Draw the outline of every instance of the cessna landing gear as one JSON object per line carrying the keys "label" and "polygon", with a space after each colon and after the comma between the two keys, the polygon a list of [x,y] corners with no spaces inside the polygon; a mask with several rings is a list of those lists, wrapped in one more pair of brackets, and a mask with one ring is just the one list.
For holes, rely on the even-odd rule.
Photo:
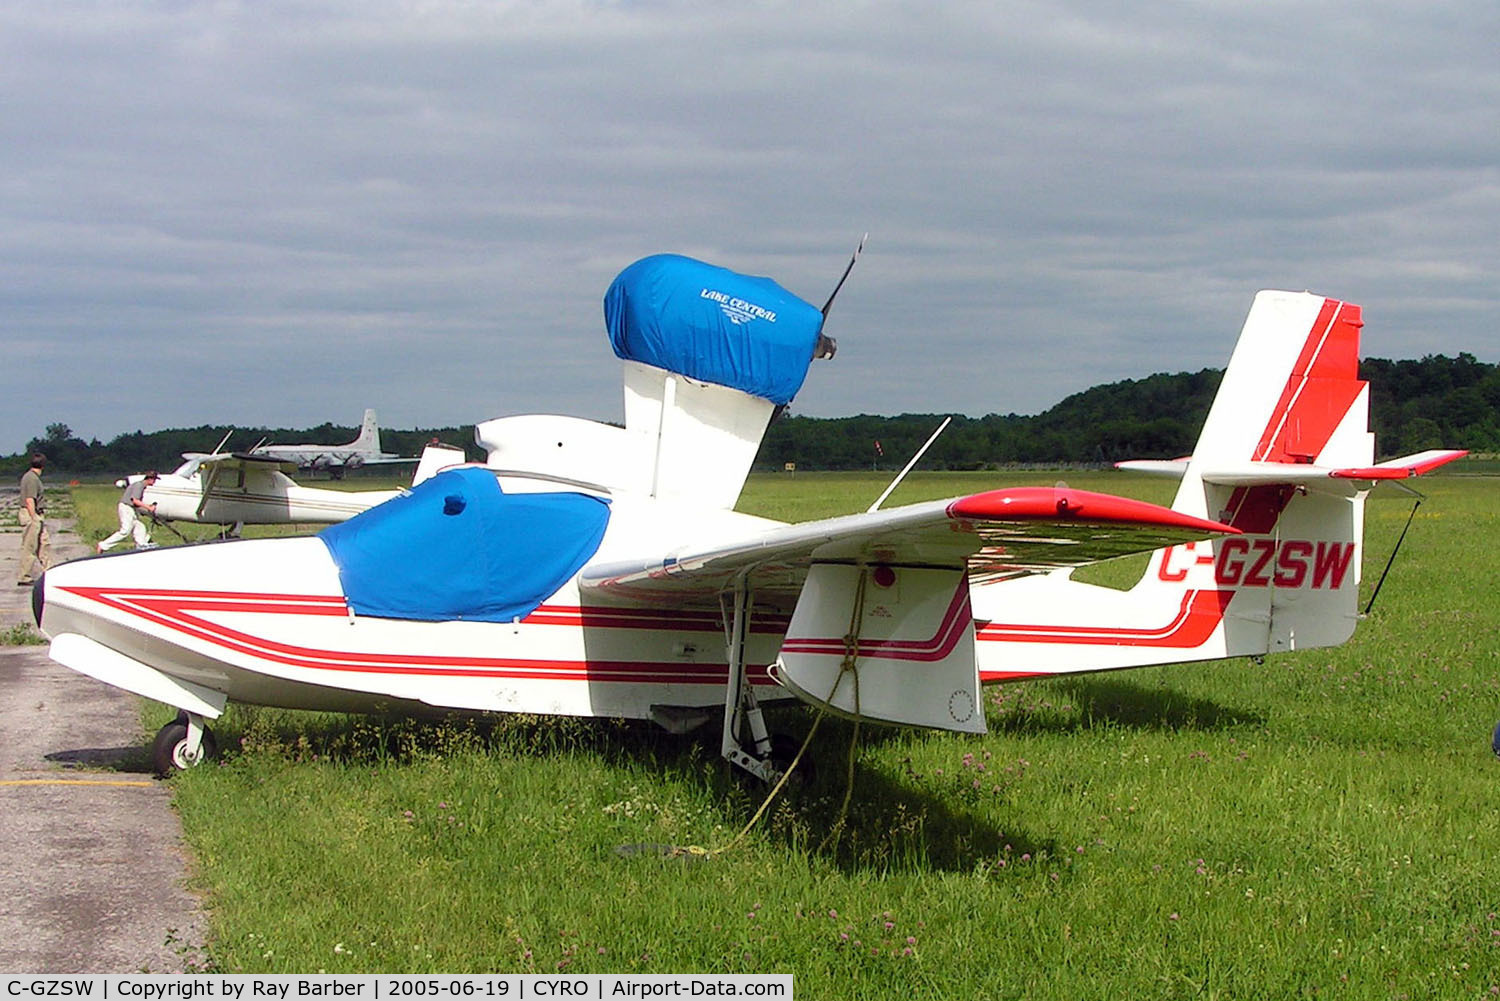
{"label": "cessna landing gear", "polygon": [[203,724],[203,717],[181,712],[177,719],[161,728],[153,742],[152,758],[156,773],[162,777],[167,777],[175,771],[195,767],[203,762],[217,757],[218,749],[213,735]]}

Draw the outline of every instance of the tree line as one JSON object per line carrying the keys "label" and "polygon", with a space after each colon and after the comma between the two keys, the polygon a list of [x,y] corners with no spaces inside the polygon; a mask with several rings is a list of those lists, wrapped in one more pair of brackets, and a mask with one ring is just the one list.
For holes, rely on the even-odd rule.
{"label": "tree line", "polygon": [[[973,470],[1022,464],[1107,463],[1129,458],[1172,458],[1190,453],[1223,374],[1219,368],[1159,375],[1091,387],[1036,415],[957,416],[923,459],[924,469]],[[1455,447],[1483,453],[1500,452],[1500,368],[1462,352],[1455,358],[1435,354],[1418,360],[1364,359],[1359,374],[1371,384],[1371,417],[1379,459],[1436,447]],[[231,448],[246,448],[263,439],[281,443],[350,441],[359,429],[327,423],[314,428],[234,428],[213,425],[120,435],[108,442],[79,440],[65,423],[53,423],[16,455],[0,458],[5,475],[20,475],[32,451],[44,452],[53,471],[82,475],[176,468],[183,452],[210,450],[232,430]],[[784,413],[771,423],[755,464],[760,469],[846,470],[899,468],[940,424],[942,414],[863,415],[841,418],[816,418]],[[473,444],[472,428],[381,429],[384,450],[415,457],[432,438],[467,449],[470,459],[483,459]]]}
{"label": "tree line", "polygon": [[[1205,369],[1100,385],[1073,395],[1037,415],[992,414],[977,418],[957,416],[923,459],[923,469],[969,470],[1031,464],[1105,464],[1132,458],[1172,458],[1190,454],[1223,375],[1223,369]],[[1413,360],[1364,359],[1359,376],[1370,383],[1371,419],[1379,459],[1440,447],[1464,448],[1480,453],[1500,452],[1500,366],[1477,361],[1469,352],[1454,358],[1438,355]],[[905,414],[893,417],[866,415],[829,419],[785,415],[770,427],[757,459],[757,469],[782,469],[789,463],[807,470],[899,469],[941,423],[943,414]]]}

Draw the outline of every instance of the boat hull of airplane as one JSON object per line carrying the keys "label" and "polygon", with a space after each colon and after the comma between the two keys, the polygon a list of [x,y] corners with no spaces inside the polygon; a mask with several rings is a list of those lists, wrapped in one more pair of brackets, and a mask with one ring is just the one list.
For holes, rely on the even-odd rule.
{"label": "boat hull of airplane", "polygon": [[[41,626],[55,641],[73,635],[59,649],[70,667],[174,705],[172,682],[221,706],[224,701],[334,711],[438,709],[659,719],[665,707],[721,707],[729,673],[720,617],[711,611],[583,605],[571,582],[526,617],[513,622],[399,620],[352,614],[340,586],[337,568],[322,540],[315,537],[218,543],[86,559],[52,568],[43,580]],[[783,616],[764,616],[750,628],[747,663],[764,665],[774,661],[788,623]],[[765,699],[791,696],[777,688],[761,666],[749,678]]]}

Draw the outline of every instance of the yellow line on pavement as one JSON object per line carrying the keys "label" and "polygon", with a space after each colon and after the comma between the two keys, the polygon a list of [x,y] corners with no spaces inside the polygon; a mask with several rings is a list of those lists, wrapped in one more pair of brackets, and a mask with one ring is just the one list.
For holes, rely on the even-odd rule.
{"label": "yellow line on pavement", "polygon": [[0,780],[0,786],[76,785],[81,786],[155,786],[155,782],[148,780],[61,779],[27,779],[25,780]]}

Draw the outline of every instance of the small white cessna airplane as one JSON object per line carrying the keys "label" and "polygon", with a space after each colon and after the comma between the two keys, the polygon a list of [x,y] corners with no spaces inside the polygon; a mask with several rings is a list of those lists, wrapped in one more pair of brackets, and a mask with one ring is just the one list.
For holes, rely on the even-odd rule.
{"label": "small white cessna airplane", "polygon": [[[299,486],[288,474],[296,471],[296,464],[249,453],[184,453],[184,463],[173,472],[160,475],[155,484],[147,487],[143,500],[156,506],[157,519],[224,525],[300,523],[327,524],[340,522],[402,493],[398,490],[349,491]],[[439,469],[464,462],[463,450],[431,444],[424,451],[413,480],[413,486],[429,477]],[[134,481],[141,477],[135,474],[127,479]]]}
{"label": "small white cessna airplane", "polygon": [[296,468],[328,472],[336,478],[341,477],[344,471],[368,465],[417,462],[413,459],[382,451],[376,412],[372,409],[365,409],[359,435],[350,443],[338,445],[314,444],[258,444],[250,450],[249,455],[294,463]]}
{"label": "small white cessna airplane", "polygon": [[[489,461],[444,471],[406,494],[310,537],[194,545],[76,561],[51,569],[34,589],[34,610],[58,663],[182,710],[156,737],[154,753],[162,772],[198,763],[215,747],[206,725],[231,701],[340,711],[450,709],[650,719],[678,731],[722,716],[724,757],[764,779],[782,770],[760,707],[791,698],[865,720],[974,733],[985,731],[982,684],[1342,644],[1356,627],[1365,496],[1378,484],[1422,474],[1464,453],[1440,450],[1375,464],[1366,384],[1356,376],[1360,307],[1306,293],[1258,293],[1193,456],[1169,469],[1182,480],[1172,508],[1061,487],[1007,489],[800,524],[778,523],[732,511],[772,411],[798,391],[818,346],[824,314],[773,284],[681,258],[661,255],[632,264],[613,283],[604,301],[611,342],[624,363],[625,428],[556,416],[505,417],[475,428]],[[1147,574],[1127,593],[1070,580],[1073,567],[1149,550]]]}

